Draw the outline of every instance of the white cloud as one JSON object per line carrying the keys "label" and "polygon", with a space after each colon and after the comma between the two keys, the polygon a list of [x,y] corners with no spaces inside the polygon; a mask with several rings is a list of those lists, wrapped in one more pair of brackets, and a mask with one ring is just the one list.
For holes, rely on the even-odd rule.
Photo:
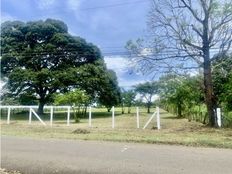
{"label": "white cloud", "polygon": [[57,0],[37,0],[36,3],[37,1],[38,8],[43,9],[47,9],[52,7],[56,1]]}
{"label": "white cloud", "polygon": [[5,82],[0,79],[0,96],[2,96],[4,92],[3,88],[6,83],[7,82]]}
{"label": "white cloud", "polygon": [[199,70],[193,70],[189,72],[190,76],[193,77],[199,75]]}
{"label": "white cloud", "polygon": [[[66,7],[69,11],[73,13],[73,17],[76,19],[73,19],[79,22],[77,23],[87,23],[85,22],[91,23],[90,21],[86,19],[86,15],[85,13],[81,13],[80,9],[82,6],[84,2],[84,0],[66,0]],[[78,28],[75,30],[78,31]]]}
{"label": "white cloud", "polygon": [[141,84],[139,83],[144,83],[147,81],[143,79],[133,79],[133,75],[131,78],[127,78],[122,76],[123,77],[119,77],[119,81],[120,79],[119,84],[120,86],[126,89],[129,89],[136,85]]}
{"label": "white cloud", "polygon": [[90,28],[91,26],[92,30],[98,31],[99,28],[104,28],[107,24],[107,27],[113,29],[113,28],[117,29],[115,23],[114,26],[112,21],[114,21],[114,20],[110,13],[109,13],[105,11],[95,11],[94,15],[90,16],[89,17],[90,22],[91,20],[90,24]]}
{"label": "white cloud", "polygon": [[119,86],[126,87],[132,86],[133,84],[132,85],[126,77],[125,79],[125,75],[128,71],[128,68],[129,62],[126,58],[119,56],[108,56],[110,57],[105,57],[104,59],[108,69],[111,69],[116,72],[117,78],[118,78]]}
{"label": "white cloud", "polygon": [[[135,100],[139,101],[142,100],[143,102],[147,102],[146,98],[140,94],[137,94],[135,98]],[[151,99],[152,103],[153,102],[157,100],[159,100],[159,95],[155,94],[154,94]],[[149,95],[146,96],[149,97]]]}
{"label": "white cloud", "polygon": [[16,18],[10,15],[5,13],[1,13],[1,22],[10,21],[16,20]]}
{"label": "white cloud", "polygon": [[2,89],[5,84],[6,83],[1,80],[0,81],[0,87],[1,91]]}
{"label": "white cloud", "polygon": [[[88,8],[91,8],[97,5],[94,3],[92,3],[92,4],[84,0],[67,0],[66,3],[66,5],[67,9],[71,11],[78,22],[83,24],[87,26],[93,31],[97,32],[106,28],[106,27],[109,28],[114,29],[115,27],[115,30],[119,28],[114,24],[113,23],[114,19],[112,18],[112,14],[105,10],[94,10],[90,11],[91,13],[87,12]],[[81,11],[84,10],[85,8],[85,11]]]}
{"label": "white cloud", "polygon": [[81,0],[68,0],[67,3],[67,5],[68,9],[73,10],[78,10],[80,8],[81,4]]}
{"label": "white cloud", "polygon": [[148,56],[153,54],[153,50],[150,48],[144,48],[140,53],[141,56]]}
{"label": "white cloud", "polygon": [[105,57],[104,59],[108,69],[110,69],[114,70],[117,74],[118,75],[122,74],[128,71],[129,63],[129,62],[126,58],[119,56],[108,56],[110,57]]}
{"label": "white cloud", "polygon": [[131,64],[131,61],[124,57],[120,56],[108,56],[110,57],[105,57],[104,59],[108,69],[111,69],[115,71],[118,79],[119,85],[120,86],[127,89],[131,88],[131,87],[140,83],[143,83],[149,80],[148,78],[141,75],[142,74],[133,73],[129,73],[132,68],[133,68],[133,64]]}

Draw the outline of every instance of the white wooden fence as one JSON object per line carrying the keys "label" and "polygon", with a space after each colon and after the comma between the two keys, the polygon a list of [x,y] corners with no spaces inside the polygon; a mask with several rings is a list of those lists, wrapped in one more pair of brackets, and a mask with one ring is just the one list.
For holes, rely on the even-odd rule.
{"label": "white wooden fence", "polygon": [[156,116],[157,128],[158,130],[161,129],[160,122],[160,114],[159,107],[156,107],[156,111],[152,114],[149,120],[148,120],[143,128],[144,130],[146,128],[155,116]]}
{"label": "white wooden fence", "polygon": [[[44,125],[46,125],[46,124],[39,116],[34,110],[34,109],[38,109],[38,106],[0,106],[0,109],[7,109],[7,124],[10,124],[10,117],[11,113],[10,115],[12,109],[29,109],[29,124],[33,123],[32,122],[31,119],[32,121],[32,114],[34,114],[39,121]],[[53,113],[54,109],[67,109],[67,126],[71,125],[70,124],[70,108],[72,107],[68,106],[44,106],[44,109],[50,109],[50,124],[52,127],[53,121]]]}
{"label": "white wooden fence", "polygon": [[[34,109],[38,109],[38,106],[0,106],[0,109],[7,109],[7,124],[10,124],[10,120],[11,110],[14,109],[29,109],[29,124],[33,123],[32,122],[32,118],[33,114],[41,123],[41,124],[46,125],[46,124],[39,116],[35,111]],[[67,109],[67,126],[71,125],[70,124],[70,113],[71,107],[69,106],[44,106],[44,109],[50,109],[50,126],[54,125],[53,124],[53,119],[54,109]],[[144,129],[146,128],[156,115],[157,129],[159,129],[161,128],[160,123],[160,114],[159,107],[156,107],[156,111],[151,116],[143,128]],[[139,130],[140,127],[140,122],[139,107],[136,107],[136,125]],[[112,127],[114,130],[115,126],[115,109],[113,105],[111,112],[112,110]],[[89,117],[89,122],[88,120],[89,126],[90,127],[92,127],[92,111],[91,107],[88,107]]]}

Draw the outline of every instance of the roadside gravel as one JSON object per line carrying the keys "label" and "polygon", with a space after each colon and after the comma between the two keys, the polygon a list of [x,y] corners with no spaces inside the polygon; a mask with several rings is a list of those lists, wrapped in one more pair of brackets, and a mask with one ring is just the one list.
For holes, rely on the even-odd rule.
{"label": "roadside gravel", "polygon": [[23,174],[21,172],[17,171],[9,171],[5,169],[1,168],[0,169],[0,174]]}

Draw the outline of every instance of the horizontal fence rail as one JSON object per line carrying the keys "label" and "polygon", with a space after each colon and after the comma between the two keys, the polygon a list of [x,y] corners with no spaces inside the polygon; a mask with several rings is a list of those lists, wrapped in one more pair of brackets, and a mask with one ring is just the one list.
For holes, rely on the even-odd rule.
{"label": "horizontal fence rail", "polygon": [[[7,109],[7,124],[10,124],[10,119],[11,111],[14,109],[28,109],[29,111],[29,118],[28,123],[31,124],[32,122],[32,116],[35,116],[43,125],[47,125],[40,117],[36,112],[34,109],[38,109],[40,107],[36,105],[25,105],[27,106],[19,105],[0,105],[0,109]],[[67,112],[66,118],[67,126],[71,125],[70,124],[70,122],[71,106],[50,106],[46,105],[45,104],[44,109],[49,109],[50,111],[50,120],[49,120],[51,128],[53,126],[54,112],[55,109],[65,109]],[[160,122],[160,112],[159,107],[156,107],[156,111],[154,112],[146,123],[143,128],[144,129],[150,124],[152,120],[156,117],[157,127],[158,130],[161,129]],[[138,130],[140,127],[140,114],[139,107],[136,107],[135,117],[136,127]],[[89,106],[88,109],[89,114],[88,121],[88,127],[91,128],[92,126],[92,116],[93,112],[91,106]],[[115,109],[114,105],[111,109],[111,113],[112,121],[111,125],[113,130],[115,127]]]}
{"label": "horizontal fence rail", "polygon": [[[11,109],[29,109],[29,124],[31,124],[32,116],[32,112],[40,122],[44,125],[46,125],[46,124],[33,109],[38,109],[39,107],[40,106],[33,105],[29,105],[25,106],[21,105],[22,106],[18,105],[14,105],[16,106],[10,105],[0,105],[0,109],[5,109],[9,110],[7,112],[7,124],[10,124],[10,117]],[[71,125],[70,124],[70,114],[71,106],[46,106],[48,105],[44,106],[44,109],[50,109],[50,126],[52,126],[53,122],[53,113],[54,109],[67,109],[67,126]]]}
{"label": "horizontal fence rail", "polygon": [[[16,106],[8,105],[10,106],[6,105],[0,105],[0,109],[5,109],[9,108],[16,109],[28,109],[33,108],[31,109],[36,109],[39,107],[35,105],[30,106],[28,105],[29,106],[24,106],[14,105]],[[55,108],[59,109],[57,108],[63,109],[67,109],[71,107],[69,106],[44,106],[45,109]]]}

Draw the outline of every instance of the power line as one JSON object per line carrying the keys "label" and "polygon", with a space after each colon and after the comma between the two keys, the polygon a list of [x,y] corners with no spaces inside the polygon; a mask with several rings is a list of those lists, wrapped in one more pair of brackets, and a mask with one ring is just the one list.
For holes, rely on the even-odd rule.
{"label": "power line", "polygon": [[134,4],[145,3],[149,2],[149,0],[139,0],[131,2],[126,2],[122,3],[112,4],[100,6],[85,8],[79,10],[81,11],[92,10],[105,8],[109,8],[121,6],[130,5]]}
{"label": "power line", "polygon": [[[67,48],[69,49],[63,48],[54,48],[56,49],[50,51],[48,50],[37,50],[36,52],[35,48],[33,51],[25,50],[19,49],[14,49],[9,52],[1,52],[1,55],[7,54],[11,54],[15,56],[19,53],[19,56],[24,56],[29,57],[33,55],[38,56],[45,56],[51,54],[55,55],[56,56],[63,56],[69,54],[67,53],[75,54],[81,56],[95,56],[99,53],[104,56],[118,56],[116,55],[125,56],[129,56],[131,55],[140,57],[153,56],[173,56],[177,55],[182,56],[187,56],[188,54],[185,49],[167,48],[160,51],[155,52],[152,47],[148,47],[143,49],[148,49],[147,53],[144,53],[140,52],[135,53],[128,51],[122,46],[107,46],[107,45],[100,47],[103,48],[108,48],[113,49],[105,52],[95,52],[95,50],[94,49],[87,53],[80,50],[82,47],[73,45],[70,45],[74,48]],[[220,47],[215,47],[210,49],[210,52],[214,54],[216,53],[220,53],[221,49]],[[200,53],[200,51],[193,51],[193,53]],[[74,44],[77,42],[70,42],[70,44]],[[228,51],[232,51],[232,48],[228,50]]]}
{"label": "power line", "polygon": [[[102,56],[123,56],[130,57],[128,56],[137,57],[164,57],[162,58],[169,57],[174,57],[178,58],[178,56],[181,57],[185,57],[192,56],[187,54],[171,53],[166,53],[149,54],[145,55],[139,54],[131,54],[128,52],[108,52],[106,53],[102,53]],[[62,57],[67,56],[67,54],[56,53],[48,52],[39,53],[35,53],[31,54],[32,53],[26,53],[18,55],[12,55],[12,57],[23,56],[21,57],[31,58],[39,56],[45,56],[43,57],[49,56],[49,57],[53,56]],[[68,55],[69,56],[80,56],[80,58],[82,57],[97,56],[96,54],[90,53],[84,54],[86,53],[78,53],[78,51],[75,55],[75,52],[72,52],[70,53],[74,55]],[[50,54],[52,53],[52,55]]]}
{"label": "power line", "polygon": [[[58,50],[60,49],[56,49],[52,51],[45,50],[39,51],[31,51],[23,50],[26,51],[21,54],[22,55],[40,55],[55,54],[64,55],[66,53],[75,53],[79,55],[96,55],[97,53],[98,52],[94,53],[95,52],[90,53],[80,52],[79,50],[73,49],[64,49]],[[148,51],[147,55],[162,55],[177,54],[181,54],[185,53],[185,50],[172,49],[168,49],[161,52],[155,52],[157,53],[150,51],[150,52]],[[120,50],[112,50],[108,52],[101,52],[99,53],[106,54],[123,54],[125,55],[132,54],[128,51]],[[2,52],[2,56],[3,54],[16,54],[13,51],[16,51],[16,53],[17,55],[17,51],[21,51],[22,50],[16,49],[11,52]],[[220,48],[212,48],[214,49],[209,51],[211,52],[219,52],[220,50]],[[142,53],[137,53],[142,55],[144,54]],[[227,50],[230,51],[232,51],[232,49]],[[61,53],[56,53],[58,52],[63,52]],[[136,53],[131,53],[134,54],[136,54]],[[57,52],[54,52],[55,51]]]}
{"label": "power line", "polygon": [[[123,6],[135,5],[136,4],[148,3],[151,0],[134,0],[136,1],[128,2],[118,3],[106,5],[99,6],[95,6],[86,8],[75,9],[78,11],[88,11],[100,9],[113,8]],[[30,17],[44,17],[48,15],[60,15],[62,13],[70,13],[70,9],[68,12],[66,9],[59,9],[59,11],[57,12],[53,12],[55,11],[46,14],[44,15],[39,16],[35,15],[30,15]]]}

